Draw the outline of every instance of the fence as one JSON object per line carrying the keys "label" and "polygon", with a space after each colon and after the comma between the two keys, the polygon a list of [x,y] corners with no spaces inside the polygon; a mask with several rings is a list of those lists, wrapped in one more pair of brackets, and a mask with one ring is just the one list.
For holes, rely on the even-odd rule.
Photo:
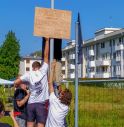
{"label": "fence", "polygon": [[[85,80],[79,81],[79,101],[78,108],[79,106],[78,117],[79,115],[78,127],[124,127],[124,79],[119,79],[113,80],[115,79],[111,80]],[[68,120],[69,127],[74,127],[74,97],[71,104],[71,106],[70,111],[67,117],[67,122]],[[63,81],[63,83],[66,83],[66,87],[69,87],[72,91],[74,94],[74,82],[72,81]]]}

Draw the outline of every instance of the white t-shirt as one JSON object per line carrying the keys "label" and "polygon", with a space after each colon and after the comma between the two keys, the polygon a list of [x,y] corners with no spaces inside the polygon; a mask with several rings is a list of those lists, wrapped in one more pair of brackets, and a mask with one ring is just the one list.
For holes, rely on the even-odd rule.
{"label": "white t-shirt", "polygon": [[49,110],[47,119],[45,127],[64,127],[64,119],[68,112],[68,108],[69,110],[68,106],[65,105],[61,103],[59,99],[55,96],[54,92],[53,91],[50,95],[49,100],[50,105],[49,106]]}
{"label": "white t-shirt", "polygon": [[48,64],[44,62],[42,66],[39,70],[30,72],[25,74],[26,75],[24,75],[20,77],[22,81],[25,81],[29,83],[29,89],[31,93],[31,94],[28,101],[29,105],[31,103],[41,103],[48,99],[49,99],[48,84],[47,74],[48,68]]}

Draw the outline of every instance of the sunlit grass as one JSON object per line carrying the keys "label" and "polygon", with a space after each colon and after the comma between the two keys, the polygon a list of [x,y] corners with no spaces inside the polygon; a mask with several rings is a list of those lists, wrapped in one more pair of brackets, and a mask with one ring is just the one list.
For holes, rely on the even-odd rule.
{"label": "sunlit grass", "polygon": [[[107,88],[95,86],[84,86],[79,85],[79,94],[78,98],[79,103],[78,104],[79,112],[79,117],[78,126],[81,127],[124,127],[124,89],[114,88]],[[74,127],[74,85],[69,85],[69,87],[73,93],[73,99],[70,107],[70,111],[67,117],[67,122],[68,120],[69,127]]]}
{"label": "sunlit grass", "polygon": [[[120,88],[109,88],[97,85],[93,84],[95,85],[90,86],[85,84],[86,85],[81,84],[83,85],[79,85],[79,94],[78,99],[79,114],[78,127],[124,127],[124,89]],[[69,127],[74,127],[74,97],[75,89],[74,85],[71,85],[70,83],[69,87],[70,88],[73,94],[73,97],[69,112],[67,118],[67,120]],[[11,124],[12,126],[12,122],[10,117],[4,117],[4,118],[0,120]],[[9,92],[8,90],[6,93],[9,95],[7,92]]]}

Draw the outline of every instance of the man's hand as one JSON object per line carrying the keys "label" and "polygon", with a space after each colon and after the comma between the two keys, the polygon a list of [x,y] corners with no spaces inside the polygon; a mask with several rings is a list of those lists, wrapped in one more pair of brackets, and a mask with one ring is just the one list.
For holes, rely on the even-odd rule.
{"label": "man's hand", "polygon": [[12,118],[14,125],[14,127],[19,127],[19,126],[14,116],[14,114],[13,110],[9,113],[11,118]]}
{"label": "man's hand", "polygon": [[13,110],[10,112],[9,113],[10,117],[13,118],[14,118],[14,114]]}
{"label": "man's hand", "polygon": [[48,42],[49,42],[49,38],[47,37],[45,37],[45,41]]}
{"label": "man's hand", "polygon": [[28,90],[26,90],[27,95],[30,96],[31,92]]}
{"label": "man's hand", "polygon": [[56,61],[55,59],[54,59],[51,64],[51,70],[54,70],[55,69]]}

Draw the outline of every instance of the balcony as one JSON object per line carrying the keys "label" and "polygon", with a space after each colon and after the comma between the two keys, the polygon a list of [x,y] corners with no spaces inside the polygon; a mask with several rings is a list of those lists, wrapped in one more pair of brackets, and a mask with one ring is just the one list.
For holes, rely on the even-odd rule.
{"label": "balcony", "polygon": [[75,59],[75,54],[71,54],[70,56],[69,54],[69,59]]}
{"label": "balcony", "polygon": [[67,76],[63,75],[63,79],[67,78],[65,77]]}
{"label": "balcony", "polygon": [[96,66],[110,66],[110,60],[96,60]]}
{"label": "balcony", "polygon": [[116,75],[119,76],[121,75],[121,71],[117,70],[116,71]]}
{"label": "balcony", "polygon": [[90,56],[94,56],[94,50],[89,50],[89,54]]}
{"label": "balcony", "polygon": [[69,65],[69,69],[75,69],[75,65],[71,64]]}
{"label": "balcony", "polygon": [[61,57],[61,61],[65,61],[65,60],[64,56],[62,59]]}
{"label": "balcony", "polygon": [[62,70],[65,70],[65,66],[62,66]]}
{"label": "balcony", "polygon": [[119,44],[121,45],[116,45],[115,48],[116,52],[118,50],[123,50],[124,48],[123,49],[123,44]]}
{"label": "balcony", "polygon": [[73,73],[69,75],[69,78],[75,78],[75,74]]}
{"label": "balcony", "polygon": [[89,67],[95,67],[95,61],[89,61]]}
{"label": "balcony", "polygon": [[109,72],[99,72],[101,73],[97,73],[95,76],[95,78],[109,78],[110,76]]}
{"label": "balcony", "polygon": [[95,72],[89,72],[89,74],[88,78],[94,78],[95,74]]}
{"label": "balcony", "polygon": [[116,61],[121,61],[121,57],[116,57]]}

